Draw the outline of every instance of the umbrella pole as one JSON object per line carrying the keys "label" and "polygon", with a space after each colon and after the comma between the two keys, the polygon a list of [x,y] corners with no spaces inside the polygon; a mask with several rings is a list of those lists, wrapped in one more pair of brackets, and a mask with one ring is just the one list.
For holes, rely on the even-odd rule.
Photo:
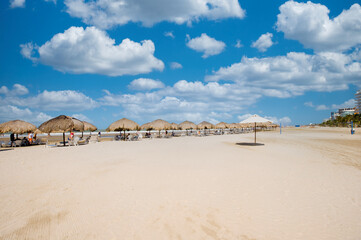
{"label": "umbrella pole", "polygon": [[82,137],[80,138],[83,138],[83,131],[82,133]]}
{"label": "umbrella pole", "polygon": [[65,132],[63,132],[63,144],[65,147]]}
{"label": "umbrella pole", "polygon": [[256,145],[256,121],[255,124],[255,137],[254,142]]}

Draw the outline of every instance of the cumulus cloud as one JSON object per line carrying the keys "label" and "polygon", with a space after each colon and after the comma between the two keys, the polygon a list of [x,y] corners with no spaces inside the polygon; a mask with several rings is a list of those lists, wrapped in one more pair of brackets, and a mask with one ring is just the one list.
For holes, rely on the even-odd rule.
{"label": "cumulus cloud", "polygon": [[50,111],[58,111],[62,110],[73,111],[78,111],[83,110],[92,109],[98,106],[98,104],[96,101],[80,92],[71,90],[53,91],[46,91],[41,92],[34,96],[23,96],[28,94],[28,89],[20,84],[14,84],[13,88],[9,89],[5,86],[0,87],[0,94],[4,94],[4,97],[0,98],[0,104],[5,105],[33,108],[36,109]]}
{"label": "cumulus cloud", "polygon": [[0,94],[2,94],[10,96],[19,96],[28,94],[29,91],[28,90],[25,86],[18,84],[14,84],[12,89],[8,89],[6,86],[2,86],[0,89]]}
{"label": "cumulus cloud", "polygon": [[272,33],[265,33],[267,34],[262,34],[258,40],[254,42],[253,42],[251,46],[258,49],[260,52],[264,52],[268,50],[267,49],[273,45],[272,39],[273,35]]}
{"label": "cumulus cloud", "polygon": [[160,81],[146,78],[138,78],[140,79],[136,79],[131,82],[128,87],[130,88],[130,89],[143,91],[144,90],[150,90],[155,89],[164,88],[164,84]]}
{"label": "cumulus cloud", "polygon": [[277,21],[276,26],[277,30],[283,32],[286,38],[296,40],[303,44],[305,47],[313,49],[317,51],[344,51],[361,44],[361,8],[359,4],[353,4],[348,10],[344,10],[340,15],[332,19],[329,18],[329,9],[325,6],[320,4],[316,4],[309,1],[306,3],[300,3],[293,1],[289,1],[280,6],[280,13],[277,17]]}
{"label": "cumulus cloud", "polygon": [[240,40],[237,40],[235,45],[233,45],[237,48],[240,48],[244,46],[242,45]]}
{"label": "cumulus cloud", "polygon": [[64,110],[71,111],[75,111],[91,109],[95,108],[97,106],[97,102],[89,97],[80,92],[71,90],[53,91],[48,91],[46,90],[33,97],[30,97],[21,101],[23,106],[26,106],[38,109],[50,111],[59,111]]}
{"label": "cumulus cloud", "polygon": [[121,106],[122,111],[122,115],[126,115],[133,119],[143,122],[157,118],[163,118],[169,121],[177,122],[187,120],[198,122],[206,120],[208,121],[219,122],[219,120],[225,120],[230,119],[233,115],[252,104],[254,104],[261,95],[256,93],[252,93],[247,89],[242,86],[235,84],[222,84],[215,82],[204,83],[197,81],[193,82],[184,80],[180,80],[173,85],[155,91],[149,92],[130,94],[114,94],[109,91],[104,91],[105,95],[99,100],[100,105],[111,106]]}
{"label": "cumulus cloud", "polygon": [[325,110],[329,110],[330,108],[323,104],[319,105],[315,105],[311,102],[305,102],[304,105],[309,107],[313,108],[318,111]]}
{"label": "cumulus cloud", "polygon": [[37,125],[50,119],[52,117],[42,112],[34,112],[32,111],[28,108],[20,108],[16,106],[10,105],[3,105],[1,106],[0,107],[0,122],[4,122],[17,119],[26,121],[34,124]]}
{"label": "cumulus cloud", "polygon": [[72,117],[82,121],[86,121],[87,122],[92,123],[92,120],[88,118],[88,117],[83,114],[77,113],[78,114],[73,114]]}
{"label": "cumulus cloud", "polygon": [[[115,40],[110,38],[107,33],[94,27],[88,27],[84,29],[81,27],[71,27],[63,33],[58,33],[50,40],[40,47],[35,46],[31,43],[21,44],[21,53],[24,57],[29,59],[36,63],[40,63],[51,66],[58,71],[80,74],[84,73],[95,74],[99,74],[111,76],[134,75],[144,73],[148,73],[154,70],[158,70],[162,71],[164,68],[164,63],[160,60],[154,57],[155,46],[151,40],[145,40],[140,43],[134,42],[129,39],[124,39],[119,45],[115,45]],[[36,52],[40,57],[33,56]]]}
{"label": "cumulus cloud", "polygon": [[164,36],[169,37],[174,39],[175,37],[172,31],[168,32],[166,32],[165,31]]}
{"label": "cumulus cloud", "polygon": [[331,108],[333,109],[346,108],[354,108],[356,106],[356,102],[355,99],[350,99],[344,102],[345,103],[337,104],[332,104]]}
{"label": "cumulus cloud", "polygon": [[13,8],[21,7],[25,7],[25,0],[10,0],[10,7]]}
{"label": "cumulus cloud", "polygon": [[170,68],[173,69],[182,69],[183,67],[180,63],[176,62],[171,62],[170,64]]}
{"label": "cumulus cloud", "polygon": [[340,104],[333,104],[330,106],[326,106],[325,104],[317,105],[316,105],[311,102],[305,102],[304,105],[309,107],[313,108],[318,111],[326,110],[330,110],[331,109],[336,110],[342,108],[354,108],[356,104],[356,103],[355,99],[350,99]]}
{"label": "cumulus cloud", "polygon": [[303,53],[290,52],[285,56],[281,56],[261,58],[251,58],[243,57],[241,62],[233,64],[228,67],[222,67],[211,75],[205,77],[207,81],[229,80],[251,89],[252,92],[257,92],[265,96],[285,98],[293,96],[301,95],[306,91],[332,91],[348,89],[348,84],[353,84],[361,87],[360,76],[361,78],[361,68],[360,62],[355,61],[351,56],[339,53],[322,53],[315,55],[310,55]]}
{"label": "cumulus cloud", "polygon": [[[200,37],[189,39],[186,45],[190,48],[196,51],[204,53],[203,54],[202,58],[207,58],[207,57],[220,54],[225,49],[226,45],[224,42],[216,40],[216,39],[209,37],[206,33],[202,33]],[[187,37],[189,38],[188,34]]]}
{"label": "cumulus cloud", "polygon": [[245,14],[237,0],[202,0],[198,1],[188,0],[175,0],[171,1],[165,0],[155,0],[151,1],[135,0],[106,0],[108,1],[100,0],[87,1],[83,0],[65,0],[66,10],[71,16],[81,18],[84,23],[106,29],[118,25],[123,25],[129,22],[139,22],[148,27],[163,21],[173,22],[177,24],[181,24],[194,22],[200,19],[218,20],[228,18],[243,18]]}

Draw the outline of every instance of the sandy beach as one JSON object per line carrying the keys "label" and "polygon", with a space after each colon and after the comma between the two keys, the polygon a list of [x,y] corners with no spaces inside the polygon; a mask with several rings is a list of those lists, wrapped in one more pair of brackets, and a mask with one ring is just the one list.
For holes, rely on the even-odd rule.
{"label": "sandy beach", "polygon": [[349,129],[315,128],[287,128],[281,134],[277,131],[257,133],[257,139],[263,146],[244,146],[236,143],[253,142],[253,133],[202,137],[179,137],[167,139],[146,139],[136,142],[103,142],[74,147],[47,148],[43,146],[17,148],[0,152],[0,239],[102,239],[199,240],[203,239],[276,240],[361,240],[361,134],[350,135]]}

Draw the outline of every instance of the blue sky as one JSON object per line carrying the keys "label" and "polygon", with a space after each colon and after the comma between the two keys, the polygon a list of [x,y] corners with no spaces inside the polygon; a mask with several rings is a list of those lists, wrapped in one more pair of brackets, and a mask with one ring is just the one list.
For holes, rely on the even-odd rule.
{"label": "blue sky", "polygon": [[198,123],[205,120],[215,123],[220,121],[239,122],[251,114],[257,114],[285,124],[298,124],[319,123],[340,107],[353,107],[355,91],[361,88],[361,8],[358,1],[315,1],[311,2],[268,0],[202,0],[198,1],[184,0],[165,1],[161,0],[146,1],[142,0],[60,0],[54,1],[6,0],[0,2],[0,49],[0,122],[16,119],[21,119],[38,125],[52,117],[63,114],[89,121],[102,128],[123,117],[129,118],[141,124],[160,118],[177,123],[188,120]]}

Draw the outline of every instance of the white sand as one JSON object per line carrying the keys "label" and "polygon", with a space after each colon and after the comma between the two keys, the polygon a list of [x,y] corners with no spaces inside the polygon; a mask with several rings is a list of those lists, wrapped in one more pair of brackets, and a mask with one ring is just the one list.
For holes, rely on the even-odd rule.
{"label": "white sand", "polygon": [[171,239],[196,240],[206,239],[275,240],[334,240],[361,240],[361,133],[351,136],[348,129],[284,129],[282,136],[278,131],[258,133],[258,139],[265,146],[241,146],[234,143],[253,141],[253,134],[145,140],[138,142],[105,142],[76,147],[56,148],[30,147],[0,152],[0,239],[142,239],[167,240]]}

